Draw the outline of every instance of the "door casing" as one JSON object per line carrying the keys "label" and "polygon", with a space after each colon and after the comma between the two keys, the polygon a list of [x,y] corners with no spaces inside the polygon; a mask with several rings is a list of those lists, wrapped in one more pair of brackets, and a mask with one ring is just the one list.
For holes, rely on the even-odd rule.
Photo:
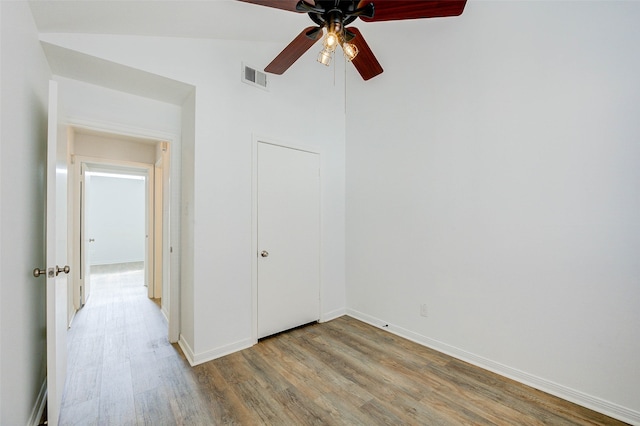
{"label": "door casing", "polygon": [[[154,224],[154,166],[150,164],[101,159],[93,157],[73,156],[73,195],[74,235],[72,247],[74,257],[77,266],[74,270],[73,300],[75,309],[80,309],[86,302],[91,290],[88,284],[88,276],[90,269],[88,262],[89,256],[85,253],[89,251],[90,245],[87,240],[91,237],[86,232],[86,226],[85,203],[87,199],[87,186],[86,172],[94,171],[142,175],[146,177],[145,201],[146,207],[146,218],[145,231],[148,236],[145,247],[145,282],[149,287],[149,297],[155,297],[154,288],[155,241],[156,231]],[[162,263],[162,257],[157,262]]]}
{"label": "door casing", "polygon": [[[172,191],[170,183],[170,154],[172,147],[172,142],[176,136],[165,133],[129,127],[113,123],[90,121],[77,118],[68,118],[70,128],[112,135],[117,138],[122,137],[140,138],[157,141],[157,147],[163,159],[162,164],[162,199],[161,204],[165,212],[162,216],[162,225],[156,230],[165,236],[161,239],[163,264],[162,281],[162,291],[168,301],[168,308],[163,307],[163,312],[168,321],[168,333],[169,341],[173,343],[178,341],[180,330],[180,309],[179,302],[180,290],[178,284],[171,281],[172,266],[178,267],[179,262],[173,260],[175,248],[171,247],[171,241],[169,237],[170,208],[174,205],[171,199]],[[84,157],[94,162],[118,163],[126,165],[131,162],[115,160],[108,160],[92,157]],[[74,213],[79,211],[77,196],[73,206]],[[74,260],[79,257],[77,247],[73,247]],[[73,222],[75,233],[77,229],[77,217]],[[72,240],[77,241],[78,236],[74,235]],[[73,163],[78,163],[77,155]],[[73,295],[74,300],[78,300],[77,295]],[[149,164],[153,168],[155,164]],[[133,163],[137,165],[141,163]]]}

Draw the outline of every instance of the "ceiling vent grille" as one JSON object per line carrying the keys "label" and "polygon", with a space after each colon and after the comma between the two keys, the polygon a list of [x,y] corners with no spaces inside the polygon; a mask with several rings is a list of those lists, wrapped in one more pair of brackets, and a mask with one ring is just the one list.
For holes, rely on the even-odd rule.
{"label": "ceiling vent grille", "polygon": [[268,90],[267,81],[267,74],[256,69],[243,63],[242,66],[242,81],[250,85],[261,88],[261,89]]}

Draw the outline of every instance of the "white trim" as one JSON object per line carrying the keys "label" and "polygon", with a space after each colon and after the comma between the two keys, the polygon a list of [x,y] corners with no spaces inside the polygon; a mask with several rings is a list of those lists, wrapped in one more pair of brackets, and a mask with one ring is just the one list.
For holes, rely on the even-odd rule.
{"label": "white trim", "polygon": [[640,412],[636,411],[551,381],[505,365],[414,332],[352,309],[347,309],[347,315],[374,326],[382,328],[386,331],[466,362],[550,394],[617,419],[635,425],[640,425]]}
{"label": "white trim", "polygon": [[323,315],[323,290],[324,290],[322,269],[323,267],[323,205],[324,207],[323,197],[324,181],[323,176],[324,158],[323,151],[318,148],[305,145],[295,144],[256,134],[252,134],[252,178],[251,176],[252,188],[251,225],[252,234],[251,251],[251,275],[252,309],[252,329],[251,333],[252,345],[258,343],[258,279],[257,275],[258,265],[258,226],[257,219],[258,208],[257,204],[258,191],[257,171],[258,161],[257,152],[258,142],[315,154],[319,156],[319,227],[319,308],[318,317],[321,323],[327,315]]}
{"label": "white trim", "polygon": [[[80,163],[78,164],[86,163],[93,167],[93,169],[108,170],[131,169],[123,172],[124,173],[132,173],[145,171],[139,175],[148,177],[153,175],[152,170],[155,166],[151,163],[147,163],[118,160],[114,160],[106,158],[77,155],[74,155],[74,163]],[[92,172],[89,169],[88,172]]]}
{"label": "white trim", "polygon": [[[152,208],[153,222],[153,226],[149,233],[153,236],[153,245],[151,248],[153,251],[153,280],[150,284],[154,299],[162,298],[163,288],[163,282],[164,262],[169,260],[163,258],[165,250],[167,235],[164,235],[164,226],[166,221],[163,210],[164,202],[163,198],[164,192],[164,184],[163,157],[161,153],[154,166],[153,183],[153,190],[154,192],[150,207]],[[167,300],[162,301],[166,306]]]}
{"label": "white trim", "polygon": [[39,392],[27,424],[27,426],[36,426],[40,425],[40,420],[43,416],[46,405],[47,399],[47,381],[45,376],[45,378]]}
{"label": "white trim", "polygon": [[251,339],[246,339],[218,348],[201,353],[195,354],[193,350],[181,334],[178,343],[182,350],[187,360],[192,367],[239,351],[253,346],[256,343]]}
{"label": "white trim", "polygon": [[339,309],[325,313],[321,313],[320,323],[331,321],[347,314],[346,309],[347,308],[341,308]]}
{"label": "white trim", "polygon": [[251,332],[252,344],[258,344],[258,302],[257,298],[258,286],[257,280],[258,262],[257,221],[257,195],[258,197],[257,186],[258,181],[257,172],[258,157],[257,150],[257,144],[260,139],[256,135],[252,135],[251,153],[252,157],[251,170],[251,188],[252,192],[251,197],[251,251],[250,255],[251,263]]}
{"label": "white trim", "polygon": [[172,143],[178,138],[178,135],[169,131],[163,131],[144,128],[105,121],[94,120],[82,117],[68,116],[66,119],[66,124],[75,128],[103,132],[112,135],[154,140]]}
{"label": "white trim", "polygon": [[181,334],[178,341],[178,344],[182,350],[187,360],[191,366],[195,366],[194,360],[195,356],[193,351],[187,341],[183,338],[182,334]]}
{"label": "white trim", "polygon": [[254,134],[252,136],[252,145],[255,149],[257,143],[260,142],[268,144],[282,147],[311,153],[320,155],[321,159],[323,153],[321,149],[312,146],[292,143],[274,138],[268,137],[262,135]]}
{"label": "white trim", "polygon": [[[168,325],[169,321],[169,316],[167,311],[164,306],[161,306],[161,312],[164,318]],[[176,342],[172,342],[170,343],[174,343]]]}

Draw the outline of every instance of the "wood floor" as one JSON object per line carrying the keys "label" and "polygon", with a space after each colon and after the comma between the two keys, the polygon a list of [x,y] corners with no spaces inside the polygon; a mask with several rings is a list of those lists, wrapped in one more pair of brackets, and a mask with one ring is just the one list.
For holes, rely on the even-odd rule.
{"label": "wood floor", "polygon": [[165,321],[155,303],[147,298],[141,271],[127,271],[119,275],[105,272],[94,278],[94,292],[88,304],[77,315],[69,335],[69,368],[61,418],[61,425],[262,425],[601,425],[615,425],[623,423],[472,366],[348,317],[293,330],[264,340],[249,349],[191,368],[177,346],[168,343]]}

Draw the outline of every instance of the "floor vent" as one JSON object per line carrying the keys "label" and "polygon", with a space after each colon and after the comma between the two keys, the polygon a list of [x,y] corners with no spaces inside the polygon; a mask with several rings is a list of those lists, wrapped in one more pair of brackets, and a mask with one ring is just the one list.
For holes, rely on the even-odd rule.
{"label": "floor vent", "polygon": [[242,66],[242,81],[250,85],[261,88],[268,91],[267,82],[267,76],[264,72],[258,71],[258,70],[243,63]]}

